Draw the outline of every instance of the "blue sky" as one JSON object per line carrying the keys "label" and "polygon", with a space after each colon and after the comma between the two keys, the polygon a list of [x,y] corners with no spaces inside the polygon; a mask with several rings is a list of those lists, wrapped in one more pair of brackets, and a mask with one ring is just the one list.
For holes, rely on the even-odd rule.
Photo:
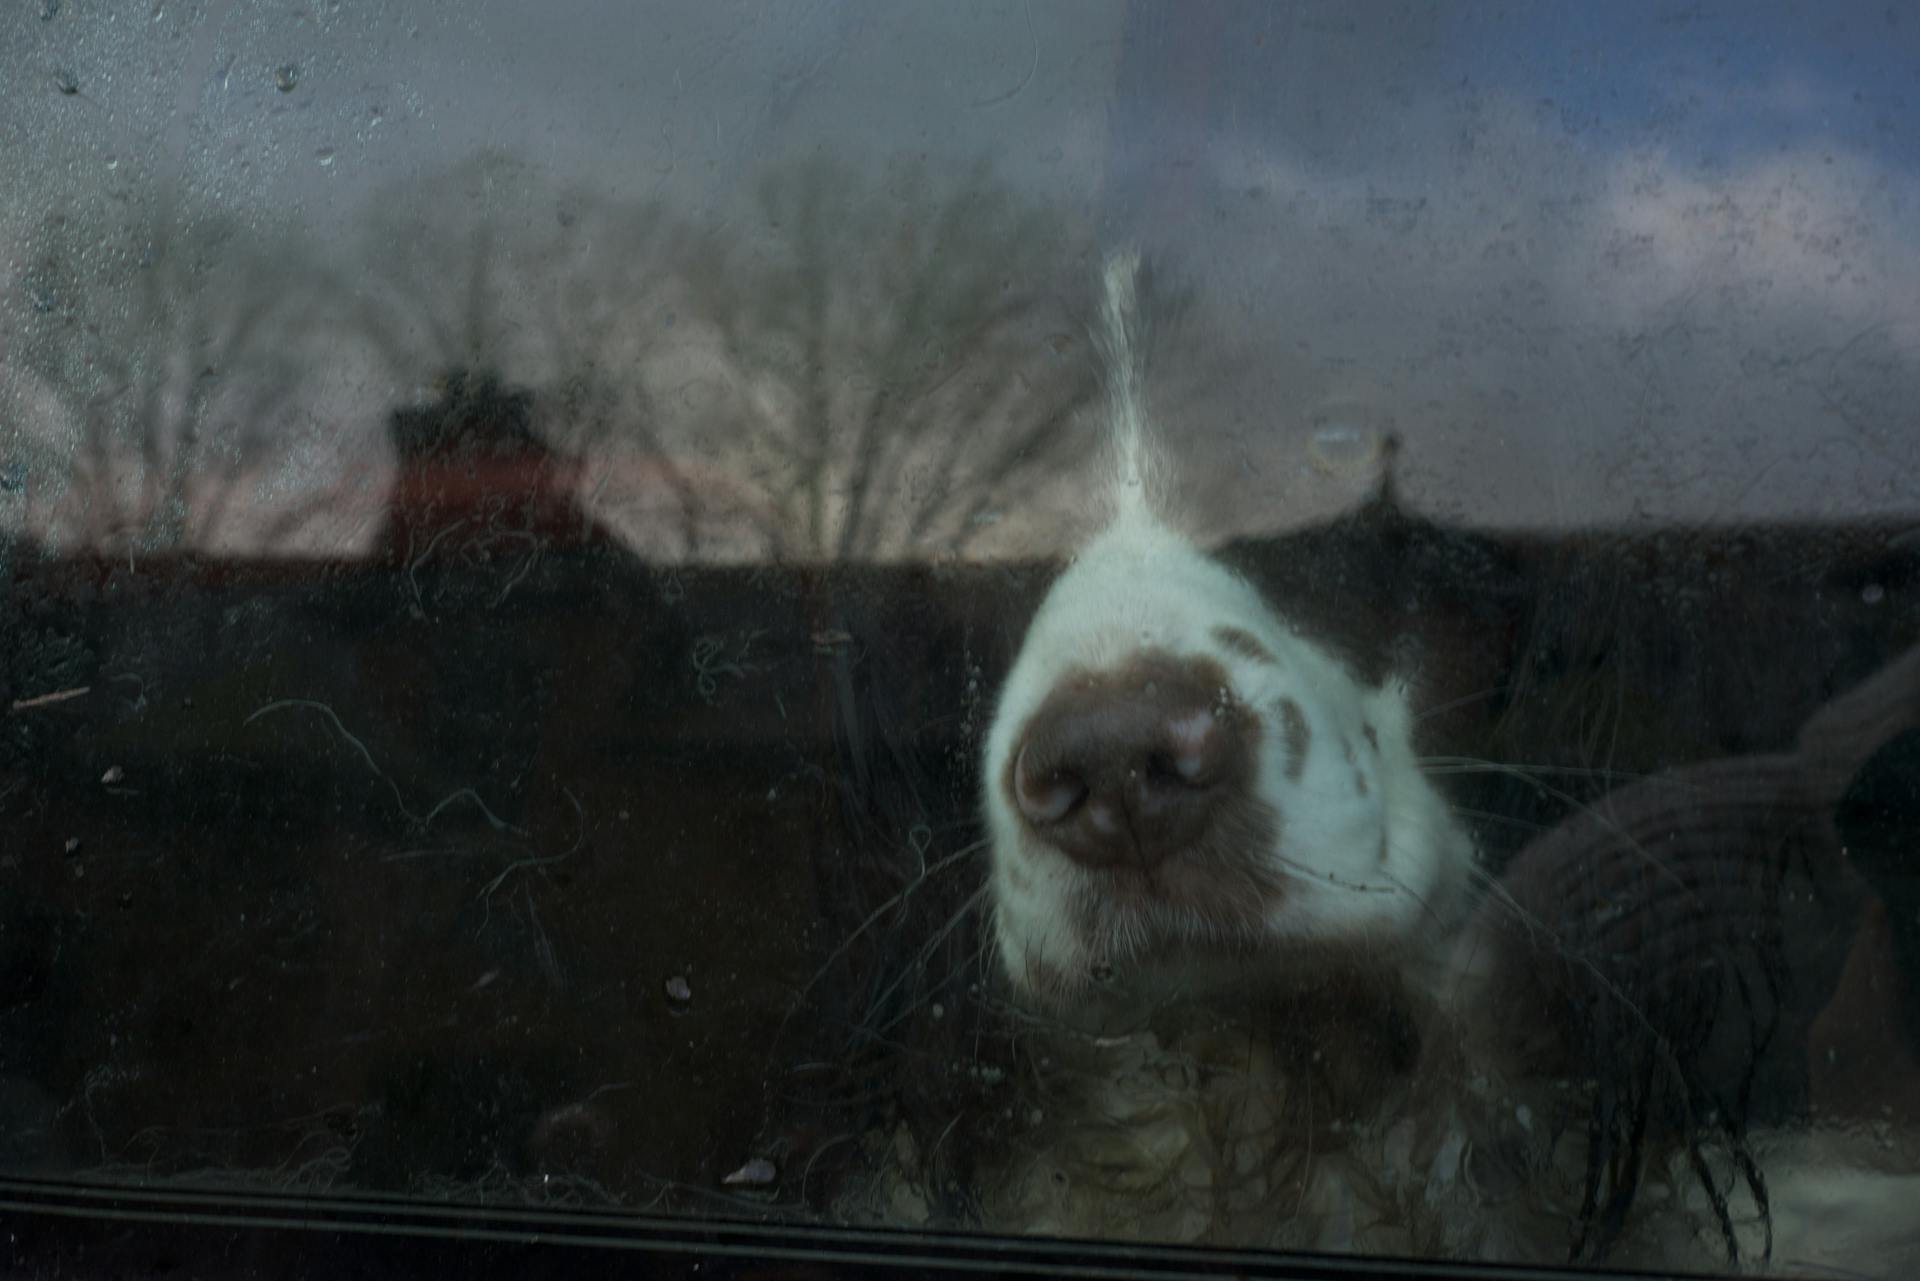
{"label": "blue sky", "polygon": [[1163,164],[1196,142],[1188,131],[1243,130],[1334,171],[1379,172],[1406,140],[1408,123],[1474,95],[1499,94],[1533,106],[1571,145],[1606,151],[1651,147],[1667,148],[1682,164],[1721,165],[1816,144],[1844,148],[1910,172],[1920,165],[1920,16],[1894,5],[1819,6],[1768,0],[1742,4],[1640,3],[1276,5],[1255,0],[1202,0],[1192,4],[1132,7],[1116,90],[1114,141],[1118,152],[1138,156],[1143,142],[1158,141]]}
{"label": "blue sky", "polygon": [[1522,5],[1462,22],[1463,64],[1491,81],[1556,99],[1576,127],[1592,128],[1600,145],[1624,145],[1659,136],[1697,160],[1724,163],[1745,155],[1822,141],[1874,154],[1909,168],[1920,162],[1920,132],[1914,128],[1913,106],[1920,97],[1920,14],[1894,4],[1825,6],[1760,0],[1735,7],[1676,3]]}
{"label": "blue sky", "polygon": [[[1412,439],[1418,492],[1462,518],[1533,521],[1688,516],[1723,520],[1762,510],[1810,515],[1920,505],[1919,427],[1906,407],[1920,336],[1912,295],[1920,253],[1920,20],[1880,6],[1629,4],[1275,5],[1249,2],[1132,7],[1113,94],[1104,211],[1111,235],[1164,244],[1203,281],[1228,330],[1293,359],[1257,361],[1238,404],[1209,411],[1248,456],[1303,431],[1319,398],[1352,405]],[[1269,449],[1260,481],[1310,505],[1318,478],[1284,466],[1284,450]]]}

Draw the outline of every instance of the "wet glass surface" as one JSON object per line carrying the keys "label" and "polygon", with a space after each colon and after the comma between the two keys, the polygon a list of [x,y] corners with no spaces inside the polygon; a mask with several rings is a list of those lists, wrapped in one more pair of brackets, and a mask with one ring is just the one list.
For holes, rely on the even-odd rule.
{"label": "wet glass surface", "polygon": [[[1202,6],[388,8],[161,3],[122,11],[34,0],[0,26],[0,759],[0,1201],[50,1186],[403,1197],[424,1203],[1450,1258],[1903,1275],[1920,1254],[1920,397],[1913,21],[1894,9]],[[1274,626],[1160,608],[1162,565],[1069,611],[1156,651],[1176,623],[1203,636],[1223,698],[1297,640],[1369,689],[1406,689],[1408,760],[1373,700],[1347,724],[1302,692],[1259,705],[1257,767],[1198,731],[1139,767],[1248,790],[1272,868],[1182,837],[1128,882],[1096,832],[1031,844],[1102,787],[1091,763],[1028,778],[1089,741],[1085,707],[1045,701],[994,756],[1016,660],[1052,643],[1028,626],[1110,508],[1101,264],[1127,244],[1147,250],[1147,387],[1169,522],[1260,590]],[[1447,894],[1320,875],[1342,904],[1405,891],[1418,909],[1387,927],[1355,906],[1187,938],[1182,893],[1224,922],[1336,844],[1321,768],[1375,813],[1412,813],[1395,771],[1430,781],[1439,810],[1382,820],[1416,847],[1472,849]],[[1175,667],[1106,702],[1116,639],[1069,655],[1104,735],[1187,725]],[[1003,873],[1003,858],[1074,891],[1055,903]]]}

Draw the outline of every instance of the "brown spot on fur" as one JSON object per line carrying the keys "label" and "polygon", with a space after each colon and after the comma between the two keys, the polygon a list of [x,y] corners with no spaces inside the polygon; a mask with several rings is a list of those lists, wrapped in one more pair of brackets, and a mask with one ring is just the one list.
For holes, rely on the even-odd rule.
{"label": "brown spot on fur", "polygon": [[1303,776],[1307,753],[1311,742],[1311,729],[1303,711],[1295,701],[1289,698],[1281,698],[1277,705],[1282,718],[1289,758],[1286,768],[1286,775],[1290,780],[1297,781]]}
{"label": "brown spot on fur", "polygon": [[[1170,910],[1195,921],[1194,936],[1255,937],[1284,889],[1286,877],[1274,869],[1272,854],[1281,842],[1282,817],[1257,794],[1258,757],[1262,741],[1262,716],[1245,704],[1228,701],[1214,709],[1215,733],[1230,735],[1237,749],[1220,757],[1227,771],[1212,783],[1209,800],[1189,836],[1168,856],[1147,866],[1126,861],[1099,866],[1079,881],[1065,908],[1072,931],[1096,957],[1118,937],[1159,934]],[[1040,733],[1031,749],[1045,756],[1045,733],[1035,725],[1063,709],[1137,700],[1148,687],[1184,686],[1230,692],[1230,680],[1217,661],[1146,649],[1109,668],[1076,670],[1063,675],[1015,741],[1023,745]],[[1017,749],[1000,768],[997,783],[1018,812]],[[1299,725],[1296,743],[1305,744],[1305,713],[1290,703]]]}
{"label": "brown spot on fur", "polygon": [[1213,638],[1230,651],[1250,660],[1270,665],[1278,665],[1279,660],[1256,636],[1242,628],[1228,625],[1217,625],[1210,631]]}
{"label": "brown spot on fur", "polygon": [[[1042,703],[1022,727],[1015,749],[1001,766],[999,784],[1015,813],[1021,813],[1026,780],[1065,776],[1081,795],[1061,814],[1025,824],[1051,846],[1082,864],[1100,866],[1117,857],[1156,858],[1197,840],[1215,810],[1254,790],[1261,720],[1251,710],[1233,699],[1228,675],[1216,659],[1148,649],[1135,652],[1108,668],[1071,670],[1056,681]],[[1201,772],[1159,793],[1153,807],[1141,810],[1138,799],[1127,801],[1129,838],[1120,841],[1101,834],[1086,821],[1088,795],[1099,793],[1104,803],[1119,803],[1122,795],[1144,794],[1158,761],[1166,761],[1186,749],[1173,740],[1172,720],[1192,716],[1207,718],[1200,746],[1192,748]]]}

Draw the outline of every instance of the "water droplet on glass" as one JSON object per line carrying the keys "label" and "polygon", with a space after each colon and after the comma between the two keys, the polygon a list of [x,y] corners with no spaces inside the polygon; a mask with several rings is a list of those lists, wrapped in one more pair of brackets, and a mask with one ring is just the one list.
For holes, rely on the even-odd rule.
{"label": "water droplet on glass", "polygon": [[79,83],[76,73],[67,68],[59,68],[54,71],[53,76],[54,84],[61,94],[70,96],[79,94]]}
{"label": "water droplet on glass", "polygon": [[1344,416],[1322,418],[1317,422],[1309,441],[1309,452],[1313,462],[1324,470],[1341,474],[1350,474],[1363,470],[1373,462],[1379,453],[1379,436],[1377,432]]}
{"label": "water droplet on glass", "polygon": [[42,21],[49,21],[59,14],[62,4],[62,0],[44,0],[41,6],[40,17]]}
{"label": "water droplet on glass", "polygon": [[675,1013],[682,1013],[689,1006],[693,996],[689,982],[684,976],[676,975],[665,980],[664,988],[669,1004]]}
{"label": "water droplet on glass", "polygon": [[322,168],[331,168],[337,157],[336,149],[329,147],[322,147],[316,151],[315,156],[317,161]]}
{"label": "water droplet on glass", "polygon": [[288,93],[298,86],[300,78],[300,70],[297,64],[287,63],[276,68],[273,74],[276,87],[281,93]]}

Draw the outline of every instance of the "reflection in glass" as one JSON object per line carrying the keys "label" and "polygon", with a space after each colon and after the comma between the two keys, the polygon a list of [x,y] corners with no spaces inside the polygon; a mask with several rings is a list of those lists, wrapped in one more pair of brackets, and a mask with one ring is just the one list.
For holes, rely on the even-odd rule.
{"label": "reflection in glass", "polygon": [[[654,15],[655,26],[519,15],[155,10],[136,24],[50,3],[16,14],[0,52],[13,171],[0,218],[0,1178],[29,1184],[329,1196],[1399,1255],[1900,1274],[1919,1255],[1920,943],[1911,837],[1920,816],[1920,555],[1912,432],[1915,317],[1899,22],[1835,32],[1780,13],[1589,17],[1226,5],[1174,18],[1142,6]],[[1130,387],[1161,460],[1148,489],[1169,530],[1105,558],[1118,392]],[[1127,242],[1154,251],[1131,330],[1137,377],[1103,317],[1102,262]],[[1453,876],[1420,881],[1413,849],[1448,850]]]}

